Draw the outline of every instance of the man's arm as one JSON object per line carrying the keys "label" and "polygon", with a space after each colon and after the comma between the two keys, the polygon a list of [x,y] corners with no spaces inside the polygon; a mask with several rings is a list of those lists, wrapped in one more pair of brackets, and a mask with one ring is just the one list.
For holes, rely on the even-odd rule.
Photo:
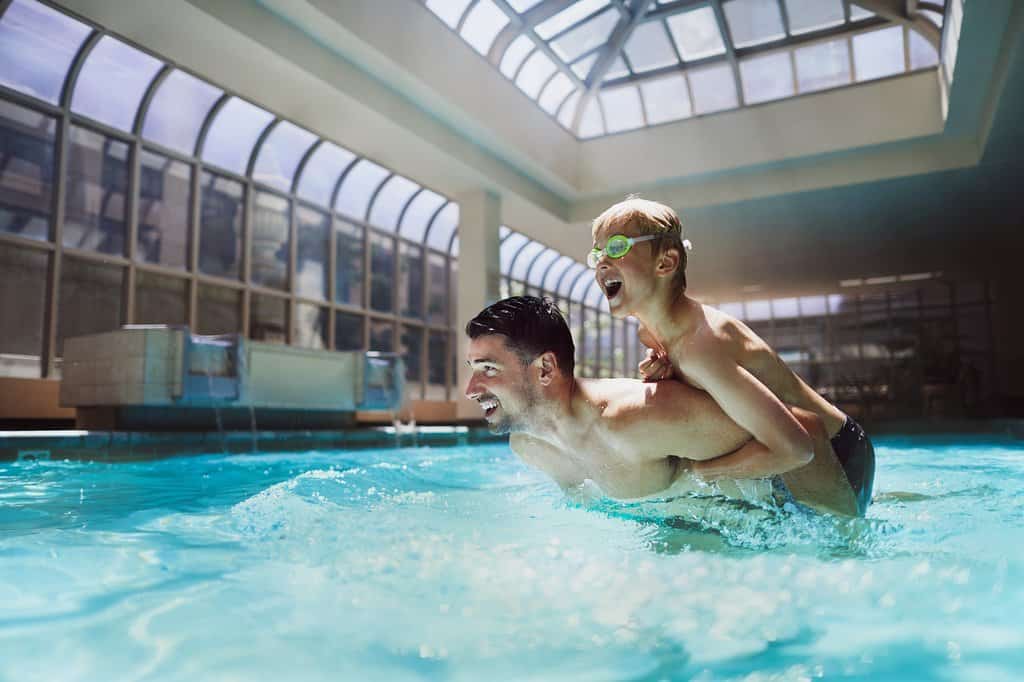
{"label": "man's arm", "polygon": [[704,462],[694,463],[693,472],[706,479],[727,478],[737,479],[765,477],[786,472],[807,465],[815,457],[811,437],[794,415],[768,388],[727,354],[713,347],[703,350],[701,361],[686,367],[687,374],[702,385],[728,416],[753,436],[754,440],[727,455]]}
{"label": "man's arm", "polygon": [[551,478],[564,490],[579,485],[580,481],[576,480],[570,473],[557,466],[558,458],[554,448],[540,440],[522,433],[512,433],[509,442],[510,448],[526,465],[539,470]]}

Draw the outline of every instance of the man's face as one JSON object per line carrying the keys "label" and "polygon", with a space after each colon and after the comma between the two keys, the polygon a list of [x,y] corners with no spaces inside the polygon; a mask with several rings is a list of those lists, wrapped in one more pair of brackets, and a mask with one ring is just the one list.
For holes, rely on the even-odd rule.
{"label": "man's face", "polygon": [[[611,312],[616,318],[624,318],[633,312],[637,302],[646,300],[654,291],[656,279],[654,274],[657,239],[634,244],[625,255],[616,259],[602,255],[595,270],[595,279],[608,299]],[[642,236],[633,225],[620,222],[601,227],[593,232],[594,248],[605,248],[609,238],[615,235],[624,235],[628,237],[637,237]]]}
{"label": "man's face", "polygon": [[467,362],[472,372],[465,390],[466,397],[479,403],[491,431],[498,434],[524,430],[531,410],[538,400],[538,392],[531,382],[529,365],[524,366],[518,355],[507,347],[504,335],[490,334],[468,340]]}

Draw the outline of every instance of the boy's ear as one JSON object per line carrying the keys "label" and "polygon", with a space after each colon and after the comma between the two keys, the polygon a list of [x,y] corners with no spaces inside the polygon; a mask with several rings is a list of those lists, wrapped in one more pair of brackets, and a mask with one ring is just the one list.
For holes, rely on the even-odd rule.
{"label": "boy's ear", "polygon": [[680,264],[680,254],[677,248],[667,248],[657,258],[655,272],[657,276],[670,276],[675,273]]}
{"label": "boy's ear", "polygon": [[554,379],[558,370],[558,362],[553,352],[549,351],[540,355],[534,362],[538,369],[538,381],[543,386],[549,386]]}

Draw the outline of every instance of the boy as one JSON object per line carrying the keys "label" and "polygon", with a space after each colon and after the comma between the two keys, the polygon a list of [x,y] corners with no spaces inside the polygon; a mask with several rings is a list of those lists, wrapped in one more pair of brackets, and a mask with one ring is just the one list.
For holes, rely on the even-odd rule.
{"label": "boy", "polygon": [[789,471],[783,477],[791,489],[800,487],[803,468],[835,466],[822,457],[812,458],[811,438],[786,406],[796,406],[820,416],[856,500],[856,512],[862,516],[870,500],[874,473],[874,450],[862,428],[799,378],[762,339],[739,320],[687,297],[685,272],[689,243],[682,240],[681,222],[671,207],[632,197],[609,208],[593,222],[594,247],[588,260],[616,318],[635,316],[641,323],[640,341],[651,349],[639,369],[645,381],[676,377],[709,393],[728,415],[755,438],[730,454],[693,465],[694,473],[705,478],[758,478],[780,471]]}

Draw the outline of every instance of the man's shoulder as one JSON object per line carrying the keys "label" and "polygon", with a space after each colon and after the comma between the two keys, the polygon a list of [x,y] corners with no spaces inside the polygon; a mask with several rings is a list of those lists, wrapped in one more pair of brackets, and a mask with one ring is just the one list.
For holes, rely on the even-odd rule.
{"label": "man's shoulder", "polygon": [[580,380],[579,384],[583,391],[585,399],[589,402],[603,407],[603,414],[607,415],[609,411],[618,410],[644,400],[646,384],[637,379],[625,378],[601,378]]}
{"label": "man's shoulder", "polygon": [[618,385],[608,387],[607,402],[604,415],[607,419],[629,420],[635,418],[651,419],[663,414],[677,418],[688,412],[694,401],[700,401],[703,394],[696,389],[679,381],[669,380],[654,382],[642,382],[638,380],[623,379],[606,381],[621,381]]}

